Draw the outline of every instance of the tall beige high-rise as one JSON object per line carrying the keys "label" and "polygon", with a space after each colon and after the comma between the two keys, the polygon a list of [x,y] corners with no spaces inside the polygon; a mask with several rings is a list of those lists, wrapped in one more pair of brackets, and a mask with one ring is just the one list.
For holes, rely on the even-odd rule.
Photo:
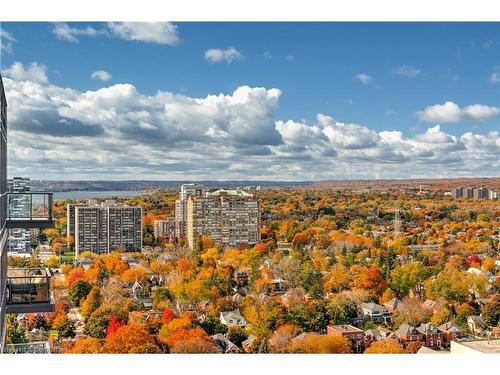
{"label": "tall beige high-rise", "polygon": [[221,189],[213,192],[200,193],[188,197],[187,204],[187,235],[189,247],[193,249],[198,238],[206,235],[210,236],[215,243],[224,247],[231,247],[243,244],[253,245],[260,241],[260,206],[258,200],[251,194],[241,190],[225,190]]}

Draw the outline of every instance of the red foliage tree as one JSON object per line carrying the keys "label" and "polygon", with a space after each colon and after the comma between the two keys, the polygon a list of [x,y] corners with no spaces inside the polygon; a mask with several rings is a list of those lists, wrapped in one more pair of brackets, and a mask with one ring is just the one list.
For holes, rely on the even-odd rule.
{"label": "red foliage tree", "polygon": [[110,320],[107,330],[107,337],[108,337],[116,332],[120,327],[124,326],[124,323],[120,320],[115,317],[116,316],[112,316],[111,315]]}
{"label": "red foliage tree", "polygon": [[377,296],[381,296],[387,287],[387,283],[384,277],[380,271],[376,266],[372,265],[365,273],[361,284],[363,289],[368,291]]}
{"label": "red foliage tree", "polygon": [[84,279],[85,277],[85,271],[80,267],[73,269],[70,273],[68,277],[68,286],[70,286],[70,287],[78,280]]}
{"label": "red foliage tree", "polygon": [[163,324],[170,322],[175,316],[174,312],[171,309],[167,308],[163,311],[161,322]]}

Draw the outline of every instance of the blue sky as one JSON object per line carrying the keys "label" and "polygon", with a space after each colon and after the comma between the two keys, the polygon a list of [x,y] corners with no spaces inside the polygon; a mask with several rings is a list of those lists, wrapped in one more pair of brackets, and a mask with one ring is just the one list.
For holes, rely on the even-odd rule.
{"label": "blue sky", "polygon": [[[57,34],[53,23],[3,23],[1,66],[7,80],[25,82],[29,64],[35,63],[45,71],[46,79],[35,83],[83,93],[122,84],[132,84],[140,95],[152,98],[160,91],[191,98],[205,98],[209,95],[230,95],[239,87],[280,89],[279,102],[270,104],[271,98],[264,99],[268,106],[255,114],[258,122],[268,115],[271,123],[293,121],[289,127],[277,127],[283,142],[255,142],[270,148],[271,153],[261,152],[281,164],[285,156],[297,164],[295,169],[280,172],[269,166],[269,177],[288,179],[426,176],[425,159],[418,163],[421,167],[414,174],[401,174],[401,165],[411,169],[412,155],[403,155],[401,150],[390,150],[401,157],[386,157],[386,143],[347,144],[342,140],[348,128],[317,121],[318,114],[323,114],[342,124],[354,124],[352,137],[362,135],[365,128],[374,134],[386,131],[400,131],[406,141],[421,142],[428,129],[440,125],[434,132],[446,141],[446,136],[455,137],[454,149],[431,149],[435,157],[426,164],[437,165],[446,150],[456,175],[496,175],[490,167],[470,168],[462,165],[465,154],[458,155],[463,144],[469,153],[470,142],[477,142],[476,135],[489,137],[478,142],[488,147],[480,154],[498,160],[498,143],[500,92],[500,25],[492,23],[174,23],[168,30],[118,29],[102,23],[70,23]],[[178,159],[173,154],[166,170],[138,166],[133,170],[117,167],[116,178],[124,178],[130,173],[172,179],[187,171],[194,177],[211,176],[211,167],[201,170],[187,165],[185,170],[169,169]],[[259,159],[241,167],[241,155],[234,153],[233,158],[222,155],[214,171],[225,168],[227,178],[254,179]],[[61,116],[89,125],[103,125],[103,134],[116,136],[115,127],[79,117],[73,113]],[[365,159],[382,166],[374,176],[372,167],[358,173],[348,169]],[[291,139],[292,125],[306,134],[316,134],[308,144]],[[30,173],[19,155],[13,155],[14,171]],[[305,159],[331,163],[313,172],[308,168]],[[74,172],[55,167],[46,176],[75,176]],[[91,78],[92,72],[104,70],[112,77],[105,82]],[[239,138],[233,144],[226,133],[227,145],[236,148],[253,143]],[[328,145],[323,144],[327,125],[335,129]],[[13,131],[31,131],[14,120]],[[330,171],[330,165],[341,159],[343,165],[339,170]],[[214,61],[205,56],[208,49],[217,49]],[[384,173],[386,163],[400,166]],[[11,69],[16,62],[22,64],[22,71]],[[97,179],[104,171],[88,171]],[[235,115],[226,121],[237,123],[241,119]],[[460,138],[467,133],[473,133],[468,142]],[[416,157],[427,146],[418,144]],[[451,102],[456,107],[436,108],[446,103]],[[474,105],[481,105],[474,111],[465,109]],[[178,145],[179,138],[165,140]],[[167,116],[176,125],[181,120]],[[222,114],[218,114],[211,121],[216,123]],[[29,106],[24,101],[18,107]],[[170,128],[161,134],[171,134]],[[450,168],[442,164],[443,172]],[[225,122],[220,129],[227,131]],[[45,153],[42,158],[52,158]],[[352,155],[364,151],[363,155]]]}

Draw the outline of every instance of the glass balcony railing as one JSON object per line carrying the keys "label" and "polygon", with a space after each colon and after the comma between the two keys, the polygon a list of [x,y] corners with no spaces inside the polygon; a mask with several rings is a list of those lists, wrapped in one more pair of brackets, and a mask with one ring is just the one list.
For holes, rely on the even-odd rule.
{"label": "glass balcony railing", "polygon": [[8,268],[6,285],[7,297],[6,301],[8,313],[48,312],[53,311],[54,303],[50,288],[51,275],[49,270],[45,268]]}
{"label": "glass balcony railing", "polygon": [[18,344],[7,344],[5,348],[4,353],[9,354],[50,354],[50,348],[48,340],[43,342],[34,342]]}
{"label": "glass balcony railing", "polygon": [[16,193],[10,192],[8,193],[7,226],[10,228],[36,228],[45,229],[53,226],[53,193],[31,192]]}

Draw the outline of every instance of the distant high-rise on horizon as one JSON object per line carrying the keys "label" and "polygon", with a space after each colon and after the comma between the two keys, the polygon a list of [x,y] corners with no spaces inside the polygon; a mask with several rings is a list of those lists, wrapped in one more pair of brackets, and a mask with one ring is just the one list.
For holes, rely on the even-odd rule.
{"label": "distant high-rise on horizon", "polygon": [[485,187],[476,188],[468,187],[470,188],[456,187],[451,189],[451,197],[455,199],[462,199],[460,198],[468,199],[498,199],[498,193]]}
{"label": "distant high-rise on horizon", "polygon": [[203,193],[199,190],[196,195],[189,196],[187,202],[187,236],[189,247],[193,249],[197,240],[200,236],[209,235],[216,244],[224,246],[237,246],[241,244],[245,244],[254,245],[260,241],[260,206],[258,200],[251,194],[241,190],[227,190],[221,189],[213,192],[209,192]]}

